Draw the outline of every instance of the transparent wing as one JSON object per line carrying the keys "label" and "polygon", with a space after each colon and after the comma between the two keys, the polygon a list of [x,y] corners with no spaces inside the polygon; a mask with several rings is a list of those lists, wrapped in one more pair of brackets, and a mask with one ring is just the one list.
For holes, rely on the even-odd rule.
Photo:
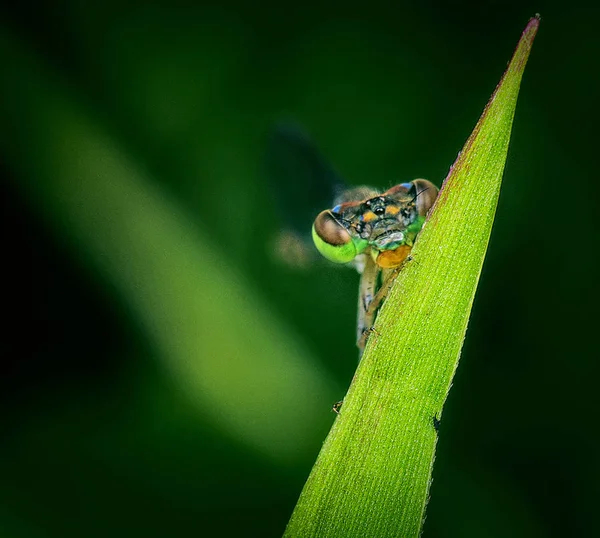
{"label": "transparent wing", "polygon": [[275,238],[275,250],[279,258],[290,265],[305,266],[320,258],[312,243],[311,234],[312,223],[317,214],[324,209],[332,207],[334,199],[346,188],[345,184],[329,162],[323,157],[304,130],[294,123],[280,123],[273,131],[268,142],[266,165],[269,188],[280,217],[281,227]]}

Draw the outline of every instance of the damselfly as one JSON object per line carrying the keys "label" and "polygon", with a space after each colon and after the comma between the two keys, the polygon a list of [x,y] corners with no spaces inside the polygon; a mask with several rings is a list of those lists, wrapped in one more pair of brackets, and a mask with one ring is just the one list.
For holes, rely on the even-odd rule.
{"label": "damselfly", "polygon": [[[295,207],[309,207],[322,202],[322,193],[334,193],[333,207],[320,212],[314,221],[312,235],[315,246],[324,257],[335,263],[353,265],[361,275],[358,300],[357,343],[361,355],[374,323],[376,315],[400,269],[409,257],[413,244],[438,193],[438,188],[427,180],[419,179],[397,185],[383,192],[367,186],[347,188],[304,135],[296,129],[289,126],[278,130],[272,141],[272,148],[279,156],[272,160],[271,176],[277,179],[279,191],[286,186],[295,191],[294,198],[303,202]],[[306,215],[297,224],[307,226],[309,221]]]}

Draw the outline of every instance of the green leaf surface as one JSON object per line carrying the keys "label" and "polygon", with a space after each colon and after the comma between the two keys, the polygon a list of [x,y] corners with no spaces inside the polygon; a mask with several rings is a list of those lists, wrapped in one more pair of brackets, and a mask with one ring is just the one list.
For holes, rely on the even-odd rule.
{"label": "green leaf surface", "polygon": [[286,530],[286,537],[414,537],[420,534],[428,496],[437,439],[434,417],[440,419],[458,361],[494,218],[521,79],[539,23],[537,16],[529,22],[507,69],[467,142],[450,171],[412,253],[412,259],[401,271],[379,316],[340,413],[319,455]]}

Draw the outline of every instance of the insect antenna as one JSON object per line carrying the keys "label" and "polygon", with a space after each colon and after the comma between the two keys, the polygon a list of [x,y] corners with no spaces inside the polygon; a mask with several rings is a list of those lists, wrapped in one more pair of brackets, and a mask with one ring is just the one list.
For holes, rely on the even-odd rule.
{"label": "insect antenna", "polygon": [[426,188],[420,191],[411,199],[409,203],[411,203],[415,201],[419,195],[425,192],[431,188],[429,187]]}

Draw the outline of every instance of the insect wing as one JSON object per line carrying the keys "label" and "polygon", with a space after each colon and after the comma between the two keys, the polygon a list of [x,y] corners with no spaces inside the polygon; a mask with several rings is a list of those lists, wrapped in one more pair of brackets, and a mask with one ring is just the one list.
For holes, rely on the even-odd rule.
{"label": "insect wing", "polygon": [[283,123],[275,128],[269,139],[266,163],[269,188],[279,213],[281,228],[275,240],[275,251],[279,259],[293,266],[305,266],[321,258],[315,250],[310,234],[311,225],[315,217],[323,208],[330,207],[332,203],[345,189],[344,182],[322,155],[305,132],[295,124]]}

